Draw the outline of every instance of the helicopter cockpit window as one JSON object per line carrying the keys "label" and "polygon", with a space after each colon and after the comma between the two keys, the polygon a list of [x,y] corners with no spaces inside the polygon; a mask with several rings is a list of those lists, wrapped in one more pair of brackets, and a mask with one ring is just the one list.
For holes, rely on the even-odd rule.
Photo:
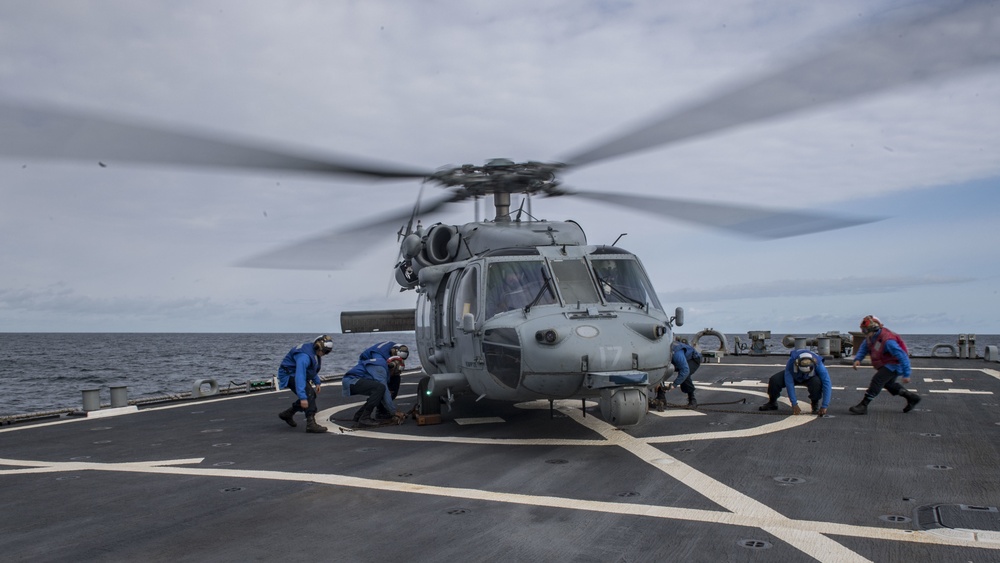
{"label": "helicopter cockpit window", "polygon": [[463,315],[470,313],[478,320],[479,315],[478,292],[478,274],[479,270],[476,266],[466,270],[456,289],[455,302],[455,314],[456,326],[461,326]]}
{"label": "helicopter cockpit window", "polygon": [[652,308],[663,310],[649,280],[637,262],[631,259],[592,259],[593,269],[605,301],[609,303],[629,303],[644,306],[648,303]]}
{"label": "helicopter cockpit window", "polygon": [[485,318],[490,318],[497,314],[507,311],[526,307],[541,293],[535,306],[552,304],[556,302],[551,291],[543,289],[546,284],[541,272],[545,267],[544,262],[537,260],[530,261],[498,262],[489,264],[487,279],[487,294]]}
{"label": "helicopter cockpit window", "polygon": [[578,303],[601,303],[590,274],[587,263],[581,259],[568,259],[566,260],[552,260],[551,265],[553,274],[564,300],[567,305]]}

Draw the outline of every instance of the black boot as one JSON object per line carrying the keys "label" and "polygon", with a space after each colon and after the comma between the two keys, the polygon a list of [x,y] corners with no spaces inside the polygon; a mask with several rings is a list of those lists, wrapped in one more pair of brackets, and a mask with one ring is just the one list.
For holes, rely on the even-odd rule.
{"label": "black boot", "polygon": [[372,418],[372,410],[368,409],[362,409],[359,416],[357,421],[357,425],[363,427],[374,427],[380,425],[377,421]]}
{"label": "black boot", "polygon": [[688,409],[696,409],[698,405],[697,401],[693,393],[689,395],[689,400],[687,406]]}
{"label": "black boot", "polygon": [[818,414],[819,412],[819,405],[820,405],[819,401],[815,401],[811,403],[811,410],[812,414]]}
{"label": "black boot", "polygon": [[315,419],[315,414],[308,414],[306,418],[307,418],[306,427],[306,431],[310,433],[323,433],[327,432],[327,428],[323,426],[318,424]]}
{"label": "black boot", "polygon": [[867,406],[870,402],[870,398],[864,397],[858,405],[853,406],[848,409],[852,414],[863,415],[867,414]]}
{"label": "black boot", "polygon": [[778,410],[778,406],[777,406],[775,401],[769,401],[758,408],[761,411],[769,411]]}
{"label": "black boot", "polygon": [[907,400],[907,405],[904,407],[903,412],[906,413],[910,411],[921,401],[921,397],[916,394],[906,390],[900,391],[900,395]]}
{"label": "black boot", "polygon": [[294,419],[295,410],[291,407],[279,413],[279,418],[286,422],[289,426],[294,427],[298,426]]}

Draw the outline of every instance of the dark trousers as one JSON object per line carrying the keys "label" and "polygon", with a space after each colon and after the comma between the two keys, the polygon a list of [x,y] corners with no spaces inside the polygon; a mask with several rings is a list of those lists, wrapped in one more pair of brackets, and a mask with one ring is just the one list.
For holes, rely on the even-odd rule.
{"label": "dark trousers", "polygon": [[865,397],[872,401],[880,392],[884,388],[891,394],[895,396],[906,390],[897,380],[899,374],[890,370],[883,366],[875,374],[872,378],[869,387],[865,393]]}
{"label": "dark trousers", "polygon": [[368,399],[360,411],[372,413],[381,403],[386,389],[385,385],[372,379],[360,379],[351,385],[351,395],[367,395]]}
{"label": "dark trousers", "polygon": [[395,400],[398,394],[399,389],[401,385],[401,374],[390,374],[389,381],[389,389],[391,398]]}
{"label": "dark trousers", "polygon": [[685,393],[690,397],[694,397],[695,386],[690,376],[679,385],[681,391]]}
{"label": "dark trousers", "polygon": [[309,404],[308,408],[304,409],[300,406],[300,401],[294,387],[294,378],[289,380],[289,390],[296,395],[296,399],[292,406],[292,414],[302,411],[304,411],[307,417],[314,415],[318,412],[317,397],[313,383],[307,383],[306,388],[307,399]]}
{"label": "dark trousers", "polygon": [[[798,386],[803,386],[807,388],[810,402],[818,406],[822,396],[822,382],[818,376],[814,376],[802,382],[795,383]],[[785,376],[784,371],[780,371],[771,376],[768,383],[768,396],[771,403],[776,402],[785,386]]]}
{"label": "dark trousers", "polygon": [[691,396],[693,396],[695,389],[693,382],[693,376],[699,368],[701,364],[701,360],[692,358],[693,359],[688,360],[689,370],[689,376],[687,380],[681,384],[681,390]]}

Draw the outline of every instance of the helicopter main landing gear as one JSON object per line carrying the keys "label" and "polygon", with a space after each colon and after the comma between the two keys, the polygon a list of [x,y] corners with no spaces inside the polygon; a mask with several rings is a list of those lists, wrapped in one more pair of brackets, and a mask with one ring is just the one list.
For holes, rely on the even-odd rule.
{"label": "helicopter main landing gear", "polygon": [[415,415],[418,425],[441,424],[441,398],[429,395],[428,390],[429,377],[425,376],[418,381],[417,402],[415,408]]}

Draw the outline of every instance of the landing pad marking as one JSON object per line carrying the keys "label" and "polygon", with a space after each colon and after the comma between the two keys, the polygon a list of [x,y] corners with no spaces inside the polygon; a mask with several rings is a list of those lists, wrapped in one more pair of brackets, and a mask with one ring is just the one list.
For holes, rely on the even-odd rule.
{"label": "landing pad marking", "polygon": [[459,425],[474,425],[481,424],[502,423],[507,421],[500,417],[474,417],[472,418],[455,418],[454,422]]}

